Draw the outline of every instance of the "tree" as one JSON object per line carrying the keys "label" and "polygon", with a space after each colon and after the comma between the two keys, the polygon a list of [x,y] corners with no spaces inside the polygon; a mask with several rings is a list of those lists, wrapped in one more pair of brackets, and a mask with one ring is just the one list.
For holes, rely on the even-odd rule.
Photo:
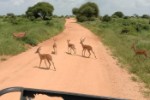
{"label": "tree", "polygon": [[76,8],[73,8],[72,11],[73,14],[76,15],[78,14],[78,10],[80,9]]}
{"label": "tree", "polygon": [[124,16],[124,14],[122,12],[118,11],[119,12],[115,12],[112,16],[116,15],[117,16],[120,18],[123,18]]}
{"label": "tree", "polygon": [[46,2],[40,2],[35,5],[31,7],[30,6],[26,12],[27,17],[31,18],[35,17],[36,18],[40,17],[45,20],[48,18],[50,18],[53,14],[52,15],[54,8],[51,4],[50,4]]}
{"label": "tree", "polygon": [[84,4],[79,8],[74,8],[72,11],[73,14],[76,15],[78,21],[82,21],[93,20],[94,18],[99,16],[99,9],[97,5],[97,4],[90,2],[88,2]]}
{"label": "tree", "polygon": [[7,13],[8,18],[9,17],[13,17],[14,19],[15,15],[14,13]]}
{"label": "tree", "polygon": [[107,22],[111,21],[111,17],[107,15],[105,15],[102,19],[102,21]]}
{"label": "tree", "polygon": [[149,19],[150,17],[149,15],[145,14],[141,16],[143,17],[141,18]]}
{"label": "tree", "polygon": [[132,15],[137,18],[139,18],[139,15],[137,14]]}

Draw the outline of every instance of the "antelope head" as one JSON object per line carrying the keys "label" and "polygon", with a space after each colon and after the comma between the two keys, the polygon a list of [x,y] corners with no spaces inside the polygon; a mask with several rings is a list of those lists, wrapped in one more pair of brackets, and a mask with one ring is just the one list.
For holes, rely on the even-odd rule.
{"label": "antelope head", "polygon": [[82,44],[85,40],[85,38],[81,39],[83,38],[80,39],[80,44]]}
{"label": "antelope head", "polygon": [[39,53],[39,52],[41,49],[41,47],[39,47],[35,53]]}

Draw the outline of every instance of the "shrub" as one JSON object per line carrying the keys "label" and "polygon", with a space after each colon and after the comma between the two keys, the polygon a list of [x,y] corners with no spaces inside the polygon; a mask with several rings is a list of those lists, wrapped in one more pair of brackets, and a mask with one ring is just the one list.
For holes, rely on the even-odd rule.
{"label": "shrub", "polygon": [[33,45],[31,46],[36,46],[38,43],[38,41],[32,38],[28,37],[25,37],[21,40],[28,44]]}
{"label": "shrub", "polygon": [[145,30],[149,30],[150,29],[149,25],[143,25],[143,27],[141,27]]}
{"label": "shrub", "polygon": [[111,17],[107,15],[105,15],[102,19],[102,21],[107,22],[111,21]]}
{"label": "shrub", "polygon": [[77,20],[80,22],[87,21],[89,19],[85,16],[77,16]]}
{"label": "shrub", "polygon": [[149,15],[144,14],[142,17],[142,18],[149,19],[150,17]]}
{"label": "shrub", "polygon": [[124,17],[124,14],[122,12],[118,11],[119,12],[116,12],[112,15],[115,15],[119,17],[120,18]]}
{"label": "shrub", "polygon": [[137,24],[136,26],[136,30],[137,32],[141,32],[141,24]]}
{"label": "shrub", "polygon": [[128,16],[124,16],[124,19],[128,19],[129,17]]}
{"label": "shrub", "polygon": [[121,34],[125,34],[124,33],[126,34],[130,32],[131,31],[126,28],[124,28],[123,30],[122,28]]}
{"label": "shrub", "polygon": [[118,16],[117,15],[113,15],[110,17],[114,18],[118,18]]}
{"label": "shrub", "polygon": [[45,25],[52,26],[54,25],[54,23],[50,21],[46,21]]}

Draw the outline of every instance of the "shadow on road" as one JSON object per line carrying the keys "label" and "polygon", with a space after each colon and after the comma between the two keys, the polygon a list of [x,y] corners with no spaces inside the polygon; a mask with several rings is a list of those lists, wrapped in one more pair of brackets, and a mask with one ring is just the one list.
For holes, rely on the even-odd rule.
{"label": "shadow on road", "polygon": [[47,68],[35,66],[32,68],[35,68],[45,70],[50,70],[57,71],[49,68]]}
{"label": "shadow on road", "polygon": [[[89,57],[76,54],[72,54],[67,52],[65,52],[66,54],[74,56],[78,56],[84,58],[90,59],[94,59],[95,58],[91,58]],[[96,57],[96,59],[97,59],[97,58]]]}
{"label": "shadow on road", "polygon": [[69,55],[75,55],[70,53],[68,53],[70,52],[64,52]]}

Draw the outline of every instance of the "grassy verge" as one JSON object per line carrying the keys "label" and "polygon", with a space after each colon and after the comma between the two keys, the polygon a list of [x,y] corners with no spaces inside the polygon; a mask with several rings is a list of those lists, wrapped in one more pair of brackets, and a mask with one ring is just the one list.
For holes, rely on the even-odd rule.
{"label": "grassy verge", "polygon": [[[43,41],[50,38],[51,37],[57,34],[61,31],[63,30],[64,26],[65,20],[60,18],[53,18],[52,20],[46,21],[39,20],[31,21],[25,18],[17,18],[13,19],[5,18],[0,18],[0,51],[0,55],[14,55],[26,50],[27,49],[25,45],[28,44],[34,46]],[[22,39],[15,39],[12,34],[12,33],[16,33],[18,32],[25,32],[28,34]]]}
{"label": "grassy verge", "polygon": [[[99,20],[88,22],[81,23],[81,24],[89,29],[97,35],[101,37],[102,42],[110,48],[113,54],[113,56],[117,57],[122,66],[123,67],[129,70],[129,72],[130,72],[138,76],[140,80],[142,80],[145,84],[146,82],[146,87],[150,89],[150,58],[145,59],[144,56],[134,56],[135,54],[133,50],[132,51],[131,46],[135,41],[136,43],[136,47],[140,49],[144,49],[148,51],[149,52],[148,54],[150,57],[150,29],[150,25],[148,24],[149,20],[143,19],[136,19],[133,18],[129,19],[113,19],[112,21],[108,22],[102,22]],[[126,34],[121,34],[122,29],[123,29],[126,28],[130,30],[130,32]],[[138,25],[139,23],[142,25],[140,30],[141,31],[137,32],[136,27],[137,23]],[[124,23],[128,23],[129,24],[125,26]],[[131,78],[135,80],[137,79],[133,78]]]}

